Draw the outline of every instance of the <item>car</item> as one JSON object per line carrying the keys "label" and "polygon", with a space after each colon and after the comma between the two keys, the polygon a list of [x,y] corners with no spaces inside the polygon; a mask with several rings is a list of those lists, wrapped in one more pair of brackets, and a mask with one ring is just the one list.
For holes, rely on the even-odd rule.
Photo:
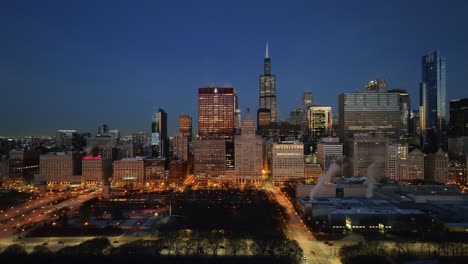
{"label": "car", "polygon": [[114,240],[113,243],[120,243],[116,240]]}
{"label": "car", "polygon": [[42,245],[44,246],[48,246],[49,243],[47,242],[43,242]]}
{"label": "car", "polygon": [[315,255],[315,251],[311,250],[310,249],[310,253],[313,255]]}
{"label": "car", "polygon": [[20,242],[20,244],[25,245],[26,244],[26,240],[25,242],[24,240]]}
{"label": "car", "polygon": [[65,241],[61,240],[56,243],[60,244],[64,244],[64,242]]}
{"label": "car", "polygon": [[329,241],[323,241],[325,242],[323,243],[328,245],[329,243]]}
{"label": "car", "polygon": [[304,258],[302,259],[307,260],[307,257],[305,256],[302,257]]}

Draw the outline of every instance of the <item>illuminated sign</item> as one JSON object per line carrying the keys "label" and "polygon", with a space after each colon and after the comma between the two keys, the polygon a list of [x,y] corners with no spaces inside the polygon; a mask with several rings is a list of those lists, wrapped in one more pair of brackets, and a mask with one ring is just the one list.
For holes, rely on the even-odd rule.
{"label": "illuminated sign", "polygon": [[102,159],[101,155],[97,155],[99,156],[85,156],[84,155],[83,160],[102,160]]}

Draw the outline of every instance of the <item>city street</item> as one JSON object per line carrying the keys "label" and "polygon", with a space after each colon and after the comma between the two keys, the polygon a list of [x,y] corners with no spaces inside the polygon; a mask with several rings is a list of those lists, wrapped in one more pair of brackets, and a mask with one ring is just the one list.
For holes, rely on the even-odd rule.
{"label": "city street", "polygon": [[289,215],[289,220],[286,224],[286,231],[288,238],[296,240],[302,249],[306,258],[302,263],[341,263],[337,255],[339,249],[337,245],[330,246],[319,241],[317,241],[295,210],[291,203],[278,188],[268,183],[265,187],[275,198],[278,203],[285,208],[286,213]]}

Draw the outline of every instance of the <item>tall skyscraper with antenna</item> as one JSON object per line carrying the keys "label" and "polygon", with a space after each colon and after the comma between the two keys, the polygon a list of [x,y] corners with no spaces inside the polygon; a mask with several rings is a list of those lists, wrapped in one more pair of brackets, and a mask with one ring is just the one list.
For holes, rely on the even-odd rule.
{"label": "tall skyscraper with antenna", "polygon": [[272,123],[276,123],[277,119],[277,115],[276,92],[276,79],[275,75],[271,75],[271,62],[269,54],[268,44],[267,42],[264,63],[264,74],[259,76],[260,85],[259,104],[259,108],[257,114],[257,123],[258,127],[268,125]]}

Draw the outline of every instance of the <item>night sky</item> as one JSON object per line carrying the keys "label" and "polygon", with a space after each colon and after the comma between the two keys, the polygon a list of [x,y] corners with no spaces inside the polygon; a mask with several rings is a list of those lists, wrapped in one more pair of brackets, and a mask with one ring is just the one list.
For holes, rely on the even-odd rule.
{"label": "night sky", "polygon": [[81,132],[96,133],[98,126],[104,123],[124,134],[140,131],[150,131],[152,106],[161,107],[168,112],[170,136],[176,131],[178,115],[186,113],[192,115],[195,125],[197,120],[197,88],[210,85],[231,86],[237,90],[243,115],[249,106],[254,113],[258,107],[259,76],[263,71],[264,43],[269,42],[272,71],[277,77],[277,95],[279,118],[286,119],[293,108],[300,106],[303,91],[313,91],[315,103],[332,106],[337,113],[337,94],[344,92],[353,92],[364,87],[365,82],[380,76],[387,78],[389,88],[407,89],[410,93],[413,109],[419,104],[418,88],[421,75],[421,56],[436,49],[447,58],[447,100],[468,97],[468,1],[407,1],[194,1],[95,1],[19,1],[0,1],[0,135],[53,135],[57,129],[75,129]]}

